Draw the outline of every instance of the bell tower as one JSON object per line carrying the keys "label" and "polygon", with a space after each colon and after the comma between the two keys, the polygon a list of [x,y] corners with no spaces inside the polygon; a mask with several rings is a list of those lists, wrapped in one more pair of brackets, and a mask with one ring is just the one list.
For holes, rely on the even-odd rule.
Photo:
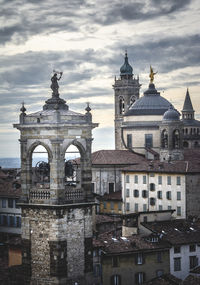
{"label": "bell tower", "polygon": [[123,116],[129,108],[139,97],[139,92],[141,85],[139,82],[139,77],[135,78],[134,79],[133,73],[133,69],[131,65],[130,64],[129,65],[127,52],[125,52],[125,54],[124,63],[120,69],[120,78],[118,79],[115,78],[115,82],[113,86],[114,90],[115,112],[115,149],[122,149],[124,148],[121,137],[121,127],[123,120]]}
{"label": "bell tower", "polygon": [[[19,123],[14,125],[20,132],[21,156],[21,170],[22,192],[21,204],[22,212],[22,249],[23,247],[22,259],[23,273],[25,277],[25,284],[35,284],[39,285],[48,284],[90,284],[92,270],[92,217],[94,201],[91,188],[91,157],[92,129],[99,125],[92,122],[91,110],[88,103],[85,114],[78,113],[71,111],[65,101],[59,97],[58,87],[58,82],[63,74],[59,72],[55,72],[51,80],[52,97],[46,101],[42,110],[31,114],[26,114],[26,110],[23,103],[21,110]],[[33,162],[33,152],[38,146],[42,146],[46,151],[48,155],[48,162],[41,162],[34,167]],[[67,156],[67,150],[72,144],[80,154],[80,166],[78,170],[71,158]],[[76,172],[80,172],[75,179]]]}

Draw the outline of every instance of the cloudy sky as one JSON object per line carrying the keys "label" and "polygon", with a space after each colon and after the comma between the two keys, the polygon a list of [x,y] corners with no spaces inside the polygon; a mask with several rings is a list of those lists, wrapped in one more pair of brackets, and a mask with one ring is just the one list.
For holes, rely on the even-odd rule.
{"label": "cloudy sky", "polygon": [[13,129],[12,124],[18,122],[19,111],[21,102],[24,101],[28,113],[40,110],[46,100],[51,96],[50,81],[53,69],[63,70],[63,77],[60,83],[60,96],[65,99],[71,110],[84,113],[85,104],[88,100],[92,106],[93,121],[99,123],[99,128],[95,130],[93,134],[94,138],[93,149],[114,148],[113,117],[113,92],[112,85],[114,81],[114,75],[119,76],[119,69],[124,60],[124,52],[127,48],[130,65],[132,65],[134,74],[139,75],[142,86],[141,96],[148,85],[150,63],[158,73],[155,79],[156,87],[166,99],[170,100],[180,112],[182,108],[187,86],[188,87],[196,114],[196,118],[200,120],[200,36],[199,32],[200,20],[200,0],[111,0],[62,0],[58,1],[48,0],[43,1],[37,0],[0,0],[0,147],[0,157],[19,157],[19,131]]}

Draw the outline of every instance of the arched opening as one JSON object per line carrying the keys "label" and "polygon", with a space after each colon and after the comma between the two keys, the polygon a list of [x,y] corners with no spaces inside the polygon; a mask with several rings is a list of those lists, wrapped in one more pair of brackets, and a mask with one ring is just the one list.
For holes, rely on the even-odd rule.
{"label": "arched opening", "polygon": [[81,178],[81,173],[80,169],[81,163],[81,155],[79,149],[74,145],[70,145],[67,149],[65,153],[65,185],[67,186],[76,187],[80,186]]}
{"label": "arched opening", "polygon": [[173,131],[172,139],[173,143],[173,148],[177,149],[180,148],[180,134],[179,129],[178,131],[177,129]]}
{"label": "arched opening", "polygon": [[183,144],[183,148],[188,148],[189,146],[188,142],[186,141],[184,141]]}
{"label": "arched opening", "polygon": [[124,98],[123,97],[119,97],[119,112],[120,114],[124,114],[125,109]]}
{"label": "arched opening", "polygon": [[199,145],[198,141],[195,141],[194,144],[194,148],[198,148],[199,146]]}
{"label": "arched opening", "polygon": [[166,130],[163,130],[161,134],[161,147],[164,148],[168,148],[168,134]]}
{"label": "arched opening", "polygon": [[44,188],[42,187],[49,188],[50,176],[50,172],[49,155],[46,148],[43,145],[39,144],[33,150],[31,156],[32,173],[32,177],[31,182],[32,180],[32,185],[39,186],[39,188]]}
{"label": "arched opening", "polygon": [[130,101],[130,107],[136,100],[135,96],[131,96]]}
{"label": "arched opening", "polygon": [[186,127],[185,132],[186,136],[188,133],[188,129]]}

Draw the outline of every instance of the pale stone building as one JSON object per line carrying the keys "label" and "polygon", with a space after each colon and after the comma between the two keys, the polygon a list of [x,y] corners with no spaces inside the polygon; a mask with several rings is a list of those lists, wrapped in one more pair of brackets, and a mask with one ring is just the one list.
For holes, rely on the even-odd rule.
{"label": "pale stone building", "polygon": [[[46,101],[42,111],[31,114],[25,114],[26,109],[22,105],[19,123],[13,126],[20,130],[21,156],[21,175],[22,195],[20,204],[22,211],[22,257],[23,279],[21,284],[90,284],[93,270],[92,253],[93,219],[93,209],[94,201],[91,189],[91,180],[92,176],[91,167],[91,155],[92,129],[98,126],[92,122],[92,118],[89,105],[84,115],[70,110],[63,99],[59,97],[57,81],[62,77],[57,78],[57,74],[53,73],[51,89],[53,90],[52,97]],[[66,151],[70,145],[74,145],[79,150],[81,158],[81,168],[79,180],[71,180],[74,176],[74,165],[67,160],[65,163],[65,155]],[[42,162],[38,165],[38,172],[39,174],[37,184],[33,178],[32,161],[32,156],[35,148],[41,144],[46,150],[48,154],[48,163]]]}

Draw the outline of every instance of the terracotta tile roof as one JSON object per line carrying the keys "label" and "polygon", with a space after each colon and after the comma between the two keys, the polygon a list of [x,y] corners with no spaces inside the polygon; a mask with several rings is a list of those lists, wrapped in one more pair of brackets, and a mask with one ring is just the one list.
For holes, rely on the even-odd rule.
{"label": "terracotta tile roof", "polygon": [[15,177],[15,175],[12,176],[11,174],[7,172],[6,174],[1,168],[0,170],[0,197],[9,197],[16,198],[20,197],[21,193],[21,187],[20,180],[16,180]]}
{"label": "terracotta tile roof", "polygon": [[96,224],[108,223],[119,222],[122,220],[119,218],[106,215],[96,215]]}
{"label": "terracotta tile roof", "polygon": [[183,282],[182,285],[200,285],[200,277],[198,276],[189,275]]}
{"label": "terracotta tile roof", "polygon": [[[137,163],[141,160],[145,159],[143,155],[127,150],[98,150],[100,151],[93,152],[91,157],[92,161],[92,165],[129,165]],[[80,159],[76,159],[77,163],[80,163]]]}
{"label": "terracotta tile roof", "polygon": [[162,235],[162,239],[167,241],[171,243],[170,244],[174,245],[189,244],[196,243],[200,243],[200,226],[199,222],[193,223],[189,221],[182,219],[175,219],[177,220],[166,221],[150,222],[146,223],[142,223],[143,226],[155,233]]}
{"label": "terracotta tile roof", "polygon": [[137,164],[126,167],[123,168],[123,171],[127,171],[134,172],[136,171],[141,172],[148,172],[169,173],[200,173],[200,151],[198,150],[188,150],[190,151],[185,151],[185,153],[184,160],[180,161],[160,162],[159,160],[155,160],[151,161],[146,159],[140,160]]}
{"label": "terracotta tile roof", "polygon": [[144,283],[144,285],[178,285],[182,284],[182,280],[177,278],[174,276],[170,274],[165,274],[159,277],[157,277],[149,281]]}
{"label": "terracotta tile roof", "polygon": [[119,235],[115,235],[117,234],[113,232],[105,232],[107,233],[100,234],[98,237],[98,241],[100,241],[103,246],[103,251],[108,254],[128,254],[140,251],[158,250],[163,249],[167,249],[169,248],[169,244],[163,240],[159,240],[156,242],[149,241],[146,237],[142,237],[138,235],[133,235],[129,237],[126,238]]}
{"label": "terracotta tile roof", "polygon": [[98,198],[102,201],[107,200],[105,201],[111,200],[122,201],[122,193],[121,191],[117,191],[109,194],[106,193],[102,196]]}

